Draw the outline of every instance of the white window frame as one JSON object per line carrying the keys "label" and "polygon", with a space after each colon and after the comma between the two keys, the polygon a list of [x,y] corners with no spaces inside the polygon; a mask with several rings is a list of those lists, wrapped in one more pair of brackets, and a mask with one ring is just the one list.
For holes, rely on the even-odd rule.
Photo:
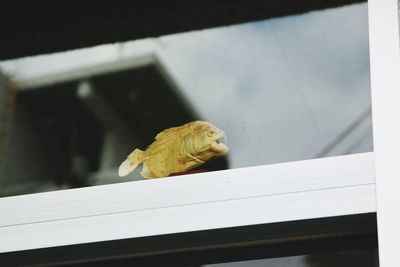
{"label": "white window frame", "polygon": [[369,0],[369,13],[370,53],[374,143],[374,152],[245,168],[143,181],[139,181],[2,198],[0,202],[0,252],[8,252],[112,240],[239,226],[377,212],[379,240],[380,266],[400,266],[397,254],[400,237],[400,193],[398,193],[400,172],[400,138],[400,102],[400,54],[398,0]]}
{"label": "white window frame", "polygon": [[400,118],[400,49],[399,26],[399,4],[397,0],[369,0],[369,7],[370,56],[371,74],[372,107],[375,168],[378,232],[378,240],[380,267],[393,266],[400,266],[400,260],[398,256],[400,239],[400,195],[398,191],[400,187]]}

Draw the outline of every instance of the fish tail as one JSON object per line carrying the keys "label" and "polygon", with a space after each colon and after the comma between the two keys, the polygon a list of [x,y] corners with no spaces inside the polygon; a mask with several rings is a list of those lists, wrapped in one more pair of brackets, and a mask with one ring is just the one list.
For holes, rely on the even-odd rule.
{"label": "fish tail", "polygon": [[135,168],[143,162],[143,156],[144,152],[143,151],[139,149],[135,149],[132,153],[128,155],[127,159],[123,162],[122,163],[119,167],[118,173],[120,177],[125,176],[132,172]]}

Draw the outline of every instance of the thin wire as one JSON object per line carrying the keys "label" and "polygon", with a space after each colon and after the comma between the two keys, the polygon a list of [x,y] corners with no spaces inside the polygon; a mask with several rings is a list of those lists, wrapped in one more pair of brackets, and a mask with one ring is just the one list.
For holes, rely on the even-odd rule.
{"label": "thin wire", "polygon": [[371,104],[367,109],[360,114],[352,123],[348,126],[335,138],[324,148],[314,157],[316,158],[320,158],[326,156],[336,147],[347,137],[365,120],[371,115]]}

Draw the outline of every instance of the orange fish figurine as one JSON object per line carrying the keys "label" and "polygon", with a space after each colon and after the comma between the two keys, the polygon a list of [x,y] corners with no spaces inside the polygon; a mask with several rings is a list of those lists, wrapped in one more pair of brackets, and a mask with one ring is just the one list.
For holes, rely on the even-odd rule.
{"label": "orange fish figurine", "polygon": [[171,174],[180,173],[185,172],[201,165],[210,159],[214,157],[227,155],[229,151],[227,144],[227,139],[224,132],[210,123],[203,121],[194,121],[183,125],[167,129],[161,132],[155,137],[155,141],[144,151],[139,149],[135,149],[120,166],[118,172],[119,176],[125,176],[132,172],[137,167],[141,164],[143,164],[141,175],[146,178],[155,178],[166,177]]}

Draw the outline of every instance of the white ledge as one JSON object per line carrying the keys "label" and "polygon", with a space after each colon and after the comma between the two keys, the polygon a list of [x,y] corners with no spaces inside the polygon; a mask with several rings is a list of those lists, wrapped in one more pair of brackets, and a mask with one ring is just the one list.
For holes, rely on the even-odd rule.
{"label": "white ledge", "polygon": [[375,212],[375,190],[373,153],[351,155],[285,163],[182,176],[82,188],[4,198],[0,199],[0,252],[5,252],[85,243],[211,229],[345,215]]}

